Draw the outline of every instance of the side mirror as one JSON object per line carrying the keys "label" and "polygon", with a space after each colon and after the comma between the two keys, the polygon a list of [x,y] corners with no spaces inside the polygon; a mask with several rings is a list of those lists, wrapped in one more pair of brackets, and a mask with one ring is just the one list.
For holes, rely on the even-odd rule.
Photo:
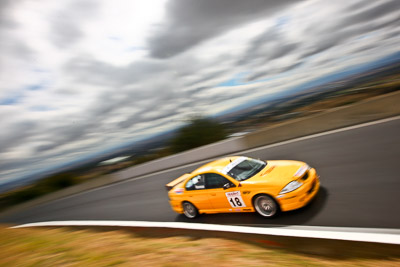
{"label": "side mirror", "polygon": [[231,187],[235,187],[236,186],[230,183],[227,183],[223,185],[223,189],[225,190],[231,188]]}
{"label": "side mirror", "polygon": [[225,190],[230,188],[231,187],[229,183],[227,183],[223,185],[223,189]]}

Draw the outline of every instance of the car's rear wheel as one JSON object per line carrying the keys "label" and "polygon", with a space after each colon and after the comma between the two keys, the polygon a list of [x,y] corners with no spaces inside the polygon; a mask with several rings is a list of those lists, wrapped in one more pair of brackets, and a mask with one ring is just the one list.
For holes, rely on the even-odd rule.
{"label": "car's rear wheel", "polygon": [[186,217],[192,219],[198,216],[198,212],[197,208],[191,203],[186,201],[182,203],[183,207],[183,212]]}
{"label": "car's rear wheel", "polygon": [[279,209],[279,207],[275,200],[271,197],[267,195],[257,195],[253,202],[254,207],[258,214],[259,214],[264,217],[268,217],[269,218],[274,216],[278,213]]}

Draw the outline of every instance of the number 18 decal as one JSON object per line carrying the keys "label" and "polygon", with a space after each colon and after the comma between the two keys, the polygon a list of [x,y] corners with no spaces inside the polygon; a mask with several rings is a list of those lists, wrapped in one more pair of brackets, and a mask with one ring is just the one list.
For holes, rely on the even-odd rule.
{"label": "number 18 decal", "polygon": [[232,192],[227,192],[225,193],[228,200],[228,201],[232,207],[246,207],[246,206],[241,196],[241,195],[240,191],[234,191]]}

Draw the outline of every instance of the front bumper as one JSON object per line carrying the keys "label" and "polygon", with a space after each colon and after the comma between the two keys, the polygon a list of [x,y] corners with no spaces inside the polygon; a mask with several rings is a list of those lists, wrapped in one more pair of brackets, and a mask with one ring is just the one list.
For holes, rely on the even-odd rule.
{"label": "front bumper", "polygon": [[314,198],[318,192],[320,187],[319,177],[316,172],[314,168],[309,171],[309,176],[307,180],[300,188],[295,190],[292,192],[277,197],[281,210],[284,211],[294,210],[300,208],[304,206]]}

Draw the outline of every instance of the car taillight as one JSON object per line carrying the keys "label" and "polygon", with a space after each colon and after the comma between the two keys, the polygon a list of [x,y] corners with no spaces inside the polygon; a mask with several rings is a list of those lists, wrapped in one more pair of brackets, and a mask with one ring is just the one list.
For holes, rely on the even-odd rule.
{"label": "car taillight", "polygon": [[173,192],[177,194],[183,194],[184,190],[183,188],[177,188],[176,190],[175,188]]}

